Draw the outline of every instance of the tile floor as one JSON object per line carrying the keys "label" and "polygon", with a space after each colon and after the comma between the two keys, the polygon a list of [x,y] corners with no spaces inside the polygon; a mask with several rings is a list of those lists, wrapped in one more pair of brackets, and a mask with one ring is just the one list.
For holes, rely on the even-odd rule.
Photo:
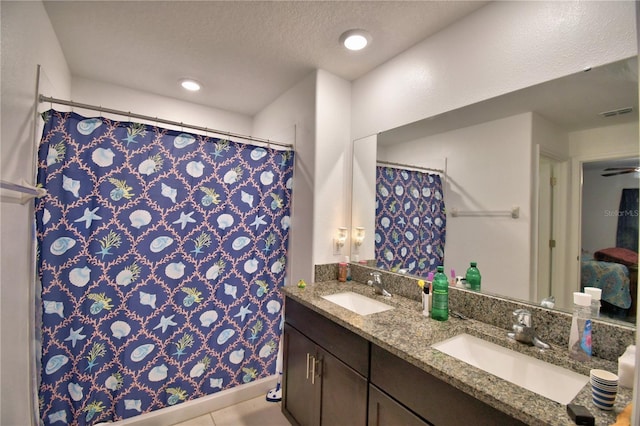
{"label": "tile floor", "polygon": [[264,395],[217,411],[174,425],[175,426],[290,426],[290,424],[281,412],[281,403],[277,402],[267,402]]}

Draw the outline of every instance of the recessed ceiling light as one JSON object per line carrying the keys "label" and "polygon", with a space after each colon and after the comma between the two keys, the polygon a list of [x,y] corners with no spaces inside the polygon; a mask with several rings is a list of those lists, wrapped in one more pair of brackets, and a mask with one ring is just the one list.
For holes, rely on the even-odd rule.
{"label": "recessed ceiling light", "polygon": [[367,31],[359,29],[353,29],[345,32],[340,36],[340,41],[347,49],[356,51],[362,49],[367,46],[367,45],[371,39],[370,35]]}
{"label": "recessed ceiling light", "polygon": [[180,85],[185,89],[189,91],[198,91],[201,89],[201,85],[196,81],[191,79],[184,79],[180,80]]}

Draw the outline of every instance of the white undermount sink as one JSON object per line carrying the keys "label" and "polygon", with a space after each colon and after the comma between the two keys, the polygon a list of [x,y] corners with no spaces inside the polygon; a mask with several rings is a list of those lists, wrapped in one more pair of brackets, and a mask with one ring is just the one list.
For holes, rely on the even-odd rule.
{"label": "white undermount sink", "polygon": [[381,302],[360,294],[352,292],[343,292],[324,296],[321,297],[344,308],[361,315],[367,315],[385,311],[388,310],[393,309],[393,307]]}
{"label": "white undermount sink", "polygon": [[567,405],[589,381],[589,377],[585,376],[564,368],[554,365],[467,334],[461,334],[431,346],[436,349],[476,367],[510,382],[555,401]]}

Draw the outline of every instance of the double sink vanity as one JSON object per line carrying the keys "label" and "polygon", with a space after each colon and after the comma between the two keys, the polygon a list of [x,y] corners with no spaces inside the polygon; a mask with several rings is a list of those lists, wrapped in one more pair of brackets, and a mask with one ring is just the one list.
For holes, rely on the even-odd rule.
{"label": "double sink vanity", "polygon": [[[543,334],[552,348],[543,350],[510,339],[503,324],[511,321],[508,310],[513,307],[503,300],[471,300],[489,297],[454,288],[450,293],[450,308],[462,312],[461,318],[452,315],[445,323],[422,316],[419,289],[413,279],[401,276],[394,277],[400,281],[392,284],[391,298],[375,294],[373,288],[366,285],[369,268],[353,265],[353,276],[358,281],[340,282],[322,277],[334,277],[330,265],[321,265],[329,272],[316,269],[316,282],[303,288],[285,287],[284,363],[282,411],[293,424],[316,425],[573,425],[565,409],[568,402],[583,405],[595,416],[597,426],[611,424],[632,399],[632,390],[620,388],[613,411],[603,411],[593,406],[588,376],[591,367],[617,372],[616,352],[622,353],[627,344],[633,344],[633,331],[624,329],[604,329],[610,326],[594,323],[594,338],[613,334],[619,348],[602,341],[601,358],[595,357],[588,363],[579,363],[567,357],[567,345],[557,344],[569,331],[570,315],[555,313],[554,322],[567,330]],[[477,311],[485,306],[495,315],[505,311],[507,318],[485,321]],[[538,313],[540,321],[537,327],[549,326],[548,312],[533,312],[534,324]],[[393,273],[383,278],[393,282]]]}

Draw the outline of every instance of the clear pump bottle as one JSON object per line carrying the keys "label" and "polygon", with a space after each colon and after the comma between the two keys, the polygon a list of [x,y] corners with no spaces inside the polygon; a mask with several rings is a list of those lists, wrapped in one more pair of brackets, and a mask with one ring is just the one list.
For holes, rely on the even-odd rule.
{"label": "clear pump bottle", "polygon": [[586,361],[590,360],[592,353],[591,318],[591,295],[579,292],[574,292],[573,295],[574,300],[573,315],[569,339],[569,354],[570,358],[580,361]]}
{"label": "clear pump bottle", "polygon": [[591,315],[592,319],[601,317],[600,316],[601,301],[602,289],[595,287],[584,287],[584,293],[591,295]]}

